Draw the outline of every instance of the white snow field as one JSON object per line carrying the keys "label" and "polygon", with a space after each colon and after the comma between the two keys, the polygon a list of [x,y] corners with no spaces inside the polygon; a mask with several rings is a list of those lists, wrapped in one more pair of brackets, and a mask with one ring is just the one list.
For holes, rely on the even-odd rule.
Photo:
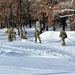
{"label": "white snow field", "polygon": [[30,28],[32,29],[26,29],[27,33],[27,39],[28,37],[27,41],[23,40],[21,40],[21,38],[17,35],[16,34],[17,39],[11,42],[8,42],[7,35],[7,33],[5,33],[6,29],[0,29],[0,75],[13,75],[11,74],[17,75],[21,74],[22,75],[75,75],[75,32],[73,31],[67,31],[68,37],[65,41],[66,41],[66,46],[62,46],[61,43],[61,38],[59,36],[59,31],[46,31],[41,34],[40,33],[41,40],[42,38],[42,42],[41,45],[38,41],[38,43],[34,43],[34,28]]}

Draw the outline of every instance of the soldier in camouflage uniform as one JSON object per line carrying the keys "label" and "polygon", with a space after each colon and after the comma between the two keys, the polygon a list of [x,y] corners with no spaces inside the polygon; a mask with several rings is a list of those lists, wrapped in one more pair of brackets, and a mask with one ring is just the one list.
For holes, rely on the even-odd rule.
{"label": "soldier in camouflage uniform", "polygon": [[20,30],[21,38],[23,38],[23,30]]}
{"label": "soldier in camouflage uniform", "polygon": [[23,39],[27,39],[26,34],[28,33],[25,31],[21,30],[21,38]]}
{"label": "soldier in camouflage uniform", "polygon": [[12,39],[15,40],[16,40],[16,31],[15,33],[14,28],[12,28],[11,33],[12,33],[11,36],[12,34]]}
{"label": "soldier in camouflage uniform", "polygon": [[75,22],[72,18],[71,21],[71,26],[70,24],[71,31],[75,31]]}
{"label": "soldier in camouflage uniform", "polygon": [[23,31],[23,39],[27,39],[26,34],[28,33],[25,31]]}
{"label": "soldier in camouflage uniform", "polygon": [[8,39],[10,43],[12,40],[12,32],[10,28],[8,28],[6,32],[8,33]]}
{"label": "soldier in camouflage uniform", "polygon": [[39,34],[40,36],[40,33],[38,29],[36,27],[35,29],[34,34],[35,40],[35,44],[37,41],[37,37],[39,41],[39,43],[41,43],[41,40]]}
{"label": "soldier in camouflage uniform", "polygon": [[60,31],[60,36],[58,36],[62,38],[62,46],[65,46],[65,38],[67,38],[67,36],[66,32],[62,29]]}

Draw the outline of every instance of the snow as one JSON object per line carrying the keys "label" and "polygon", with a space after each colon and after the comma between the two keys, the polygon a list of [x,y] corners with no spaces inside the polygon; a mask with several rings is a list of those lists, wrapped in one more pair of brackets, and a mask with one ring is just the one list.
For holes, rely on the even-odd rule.
{"label": "snow", "polygon": [[[17,35],[16,34],[17,39],[11,42],[8,42],[7,35],[7,33],[5,33],[6,29],[0,29],[0,73],[1,75],[5,74],[10,75],[14,74],[15,75],[21,74],[21,75],[25,74],[23,75],[75,75],[75,40],[74,42],[75,38],[75,31],[66,31],[68,35],[68,38],[66,38],[66,46],[62,46],[61,43],[61,37],[60,39],[59,34],[61,32],[57,31],[46,31],[41,34],[40,35],[42,42],[43,43],[36,42],[38,43],[34,43],[34,28],[28,29],[28,28],[26,29],[27,33],[27,38],[28,38],[27,40],[23,40]],[[15,28],[16,32],[18,31]]]}

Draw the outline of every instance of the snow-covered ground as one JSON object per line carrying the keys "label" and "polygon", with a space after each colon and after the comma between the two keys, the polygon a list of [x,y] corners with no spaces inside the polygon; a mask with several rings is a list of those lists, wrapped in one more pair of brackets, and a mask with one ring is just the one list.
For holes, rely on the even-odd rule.
{"label": "snow-covered ground", "polygon": [[7,38],[7,34],[5,33],[6,29],[0,29],[0,74],[3,75],[1,74],[6,74],[13,75],[11,74],[17,75],[19,74],[24,75],[22,74],[27,75],[75,75],[75,32],[71,31],[67,31],[68,37],[66,40],[66,46],[62,46],[61,43],[61,38],[59,38],[59,31],[49,31],[43,32],[40,36],[42,40],[42,44],[41,45],[38,41],[38,43],[34,43],[34,28],[30,28],[32,29],[26,29],[27,33],[27,37],[28,39],[27,41],[21,40],[21,38],[17,35],[16,34],[17,39],[15,41],[9,42],[8,42]]}

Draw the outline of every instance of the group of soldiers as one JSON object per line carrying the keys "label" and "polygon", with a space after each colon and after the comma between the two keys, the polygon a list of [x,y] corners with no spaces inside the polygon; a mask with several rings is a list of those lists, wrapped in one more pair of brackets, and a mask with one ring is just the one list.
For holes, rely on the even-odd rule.
{"label": "group of soldiers", "polygon": [[23,39],[27,39],[26,34],[28,33],[24,30],[21,30],[20,32],[22,40]]}
{"label": "group of soldiers", "polygon": [[[40,43],[41,43],[40,32],[40,25],[39,21],[36,21],[36,25],[34,34],[35,40],[36,43],[38,38],[39,42]],[[61,28],[59,37],[61,37],[62,41],[62,46],[65,46],[65,38],[67,38],[67,33],[62,29],[64,28]]]}
{"label": "group of soldiers", "polygon": [[[37,43],[37,38],[39,41],[39,43],[41,43],[40,32],[40,25],[39,21],[36,21],[35,30],[34,31],[35,43]],[[8,40],[11,41],[16,40],[16,31],[15,33],[14,28],[10,29],[9,27],[6,32],[7,34],[8,32]],[[65,46],[65,38],[67,38],[67,36],[66,32],[62,29],[60,31],[60,36],[58,36],[62,38],[62,46]],[[26,34],[28,33],[24,30],[20,30],[20,35],[22,39],[27,39]]]}
{"label": "group of soldiers", "polygon": [[[16,40],[16,30],[15,32],[14,28],[7,28],[6,34],[7,32],[8,34],[8,41],[10,42],[14,40]],[[22,30],[20,30],[20,35],[22,39],[27,39],[26,34],[28,33],[26,31]]]}

